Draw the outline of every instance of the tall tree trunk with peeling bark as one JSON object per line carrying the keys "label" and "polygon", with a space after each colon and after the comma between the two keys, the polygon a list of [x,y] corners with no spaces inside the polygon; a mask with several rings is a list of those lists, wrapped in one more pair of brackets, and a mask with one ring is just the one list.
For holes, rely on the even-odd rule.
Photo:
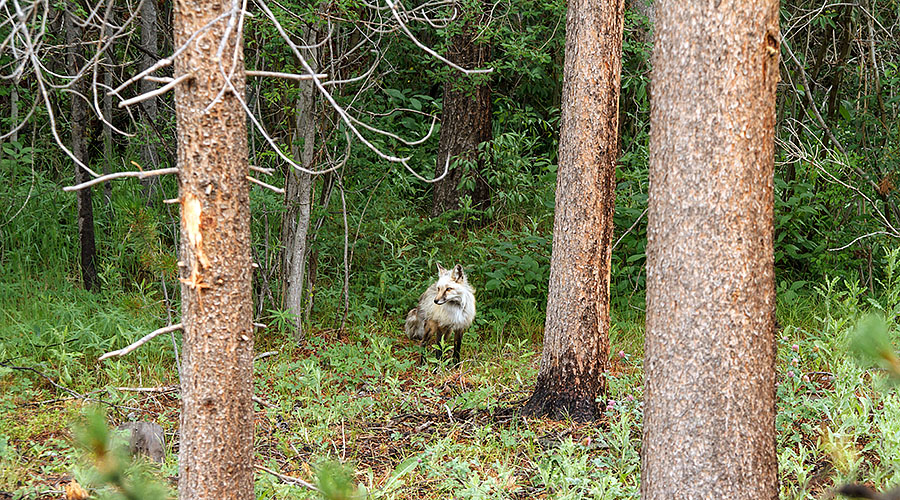
{"label": "tall tree trunk with peeling bark", "polygon": [[[294,315],[295,338],[299,340],[303,338],[302,325],[304,280],[308,233],[310,223],[313,176],[288,166],[285,187],[285,210],[282,222],[284,296],[286,309]],[[295,127],[292,134],[292,158],[306,170],[312,170],[314,166],[318,93],[312,81],[304,80],[299,83],[300,91],[295,110]],[[318,67],[318,49],[314,47],[318,32],[311,27],[306,30],[307,47],[305,57],[315,72]],[[299,143],[302,138],[302,150]]]}
{"label": "tall tree trunk with peeling bark", "polygon": [[[99,292],[100,282],[95,263],[96,259],[96,250],[91,187],[77,191],[76,198],[77,225],[80,247],[80,267],[84,289]],[[75,157],[85,165],[89,165],[90,161],[89,145],[90,121],[88,108],[89,88],[87,76],[83,76],[72,86],[75,92],[71,94],[71,150]],[[67,5],[64,23],[68,48],[67,59],[67,70],[69,74],[76,75],[83,62],[83,51],[80,45],[82,41],[82,32]],[[76,163],[75,170],[75,184],[89,180],[89,174]]]}
{"label": "tall tree trunk with peeling bark", "polygon": [[[456,73],[444,84],[439,147],[437,155],[436,176],[443,174],[449,157],[451,169],[443,179],[435,183],[431,215],[436,216],[446,211],[458,208],[461,194],[458,187],[463,176],[461,161],[473,162],[476,168],[470,173],[475,176],[475,187],[472,192],[473,202],[477,208],[486,208],[490,200],[489,186],[484,176],[484,161],[479,154],[478,145],[491,139],[491,93],[488,81],[475,85],[471,82],[472,77]],[[477,24],[467,23],[462,32],[452,36],[448,58],[468,70],[483,67],[489,62],[491,55],[490,45],[475,39],[478,30]],[[482,75],[476,78],[486,78]]]}
{"label": "tall tree trunk with peeling bark", "polygon": [[252,362],[253,352],[250,225],[246,117],[235,94],[242,96],[246,87],[241,34],[233,23],[221,60],[229,74],[236,50],[236,67],[231,80],[235,90],[219,94],[227,82],[216,62],[217,51],[230,23],[226,17],[206,28],[206,24],[234,6],[229,0],[180,0],[174,4],[174,44],[179,48],[196,31],[205,29],[175,60],[174,76],[193,75],[175,88],[175,97],[181,213],[180,272],[182,299],[183,345],[179,458],[179,498],[253,499],[253,454]]}
{"label": "tall tree trunk with peeling bark", "polygon": [[775,100],[780,55],[779,6],[776,0],[754,0],[716,4],[710,2],[662,0],[657,4],[652,82],[649,211],[647,258],[647,299],[641,489],[642,499],[699,498],[774,499],[778,497],[775,446],[773,191]]}
{"label": "tall tree trunk with peeling bark", "polygon": [[571,0],[567,14],[565,58],[558,175],[547,313],[540,371],[534,392],[524,409],[525,413],[560,418],[568,416],[580,421],[594,420],[600,416],[606,391],[605,373],[608,365],[609,299],[615,184],[615,166],[618,156],[618,108],[620,85],[624,6],[623,0],[606,0],[599,2]]}

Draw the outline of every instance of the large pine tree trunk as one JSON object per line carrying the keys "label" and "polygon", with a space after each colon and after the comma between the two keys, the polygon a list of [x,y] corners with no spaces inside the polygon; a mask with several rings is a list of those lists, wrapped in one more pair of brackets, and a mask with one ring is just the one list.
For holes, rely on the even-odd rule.
{"label": "large pine tree trunk", "polygon": [[[458,187],[463,174],[462,167],[453,165],[461,161],[475,161],[475,188],[472,194],[474,205],[483,209],[489,204],[490,194],[484,175],[484,162],[478,153],[478,144],[491,140],[491,92],[488,82],[473,87],[470,76],[456,74],[444,84],[440,136],[437,158],[436,175],[441,175],[444,171],[448,156],[452,168],[446,177],[435,183],[431,215],[436,216],[446,211],[458,208],[460,195]],[[453,36],[448,58],[466,69],[482,68],[490,59],[490,45],[475,42],[476,26],[467,25],[461,33]]]}
{"label": "large pine tree trunk", "polygon": [[[302,326],[304,277],[311,209],[312,175],[297,170],[288,166],[285,194],[285,211],[282,222],[282,241],[284,245],[283,263],[285,286],[285,308],[294,315],[295,338],[299,340],[303,338]],[[301,92],[296,104],[295,126],[292,139],[292,157],[305,169],[312,170],[314,166],[315,143],[317,119],[317,92],[312,81],[307,80],[299,83]],[[305,51],[307,60],[314,71],[318,68],[318,48],[310,48]],[[306,32],[307,46],[314,45],[317,39],[317,31],[310,27]],[[301,151],[298,142],[302,137],[303,143]]]}
{"label": "large pine tree trunk", "polygon": [[524,408],[526,413],[561,418],[568,416],[580,421],[592,420],[600,416],[606,389],[604,374],[608,365],[609,298],[616,162],[618,157],[618,118],[624,9],[623,0],[607,0],[600,2],[571,0],[567,14],[565,59],[558,176],[547,314],[540,371],[534,393]]}
{"label": "large pine tree trunk", "polygon": [[[227,18],[207,29],[175,61],[175,77],[193,72],[193,76],[175,88],[181,214],[180,273],[182,289],[183,357],[182,361],[179,469],[179,499],[253,499],[252,450],[253,440],[252,377],[253,333],[252,329],[251,262],[246,116],[233,93],[227,92],[206,112],[207,108],[225,84],[224,76],[215,63],[216,53],[226,30]],[[174,40],[176,48],[185,43],[188,37],[223,12],[233,8],[229,0],[183,0],[175,3]],[[228,72],[235,50],[239,56],[232,81],[239,96],[244,94],[245,82],[241,35],[232,30],[222,60]]]}
{"label": "large pine tree trunk", "polygon": [[[96,254],[94,223],[91,187],[77,191],[76,198],[77,225],[80,247],[80,263],[83,285],[87,290],[100,291],[100,280],[95,266]],[[71,94],[71,150],[75,157],[85,165],[90,165],[89,140],[90,126],[88,104],[89,88],[87,76],[83,76],[74,86],[74,90],[81,95]],[[68,48],[67,61],[67,72],[73,76],[77,73],[83,60],[82,55],[83,51],[80,47],[82,30],[75,21],[67,6],[64,23]],[[75,183],[78,184],[89,180],[89,174],[76,164],[75,169]]]}
{"label": "large pine tree trunk", "polygon": [[643,499],[698,498],[777,499],[774,382],[773,163],[776,83],[779,77],[778,1],[714,2],[662,0],[657,4],[652,84],[645,360],[645,391],[641,487]]}

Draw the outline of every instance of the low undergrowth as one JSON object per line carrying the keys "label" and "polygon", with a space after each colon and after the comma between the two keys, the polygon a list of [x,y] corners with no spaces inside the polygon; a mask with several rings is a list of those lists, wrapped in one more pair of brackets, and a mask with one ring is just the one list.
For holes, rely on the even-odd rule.
{"label": "low undergrowth", "polygon": [[[515,410],[529,394],[538,370],[540,340],[529,332],[540,329],[540,317],[526,311],[504,325],[484,324],[464,336],[462,365],[456,369],[439,363],[417,366],[418,348],[402,338],[399,318],[373,320],[345,331],[308,329],[308,342],[296,346],[289,334],[274,327],[257,335],[257,351],[278,351],[255,362],[255,392],[263,404],[256,404],[256,494],[258,498],[321,498],[320,493],[289,481],[296,477],[320,487],[332,498],[353,498],[353,494],[396,499],[451,498],[635,498],[639,497],[642,382],[641,359],[642,316],[626,304],[613,311],[609,409],[600,421],[589,424],[518,417]],[[96,363],[97,355],[130,342],[166,318],[162,298],[136,292],[122,300],[39,283],[2,283],[0,334],[0,492],[11,492],[14,498],[57,498],[72,478],[106,496],[113,488],[92,482],[92,463],[73,437],[73,430],[95,406],[103,409],[111,425],[134,419],[158,422],[166,432],[166,458],[162,465],[137,464],[170,488],[176,482],[178,399],[173,339],[160,337],[127,358]],[[777,364],[777,438],[781,497],[789,499],[825,498],[836,485],[851,481],[881,486],[900,483],[900,398],[881,371],[862,365],[849,354],[849,339],[859,318],[871,311],[883,313],[897,341],[895,318],[900,310],[900,287],[892,271],[881,295],[873,298],[865,289],[833,280],[823,283],[815,294],[802,295],[780,305]],[[133,387],[155,388],[156,392],[134,392]]]}

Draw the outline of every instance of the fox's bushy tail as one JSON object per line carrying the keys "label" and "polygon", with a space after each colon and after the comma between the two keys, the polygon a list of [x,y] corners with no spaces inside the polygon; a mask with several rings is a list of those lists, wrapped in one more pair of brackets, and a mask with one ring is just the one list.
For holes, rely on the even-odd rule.
{"label": "fox's bushy tail", "polygon": [[409,339],[414,340],[422,340],[424,336],[424,329],[420,327],[422,322],[419,321],[418,307],[416,307],[408,312],[405,322],[405,331]]}

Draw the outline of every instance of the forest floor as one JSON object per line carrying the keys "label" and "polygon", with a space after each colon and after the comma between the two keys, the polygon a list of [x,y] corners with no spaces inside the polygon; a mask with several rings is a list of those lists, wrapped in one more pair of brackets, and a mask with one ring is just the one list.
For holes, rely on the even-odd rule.
{"label": "forest floor", "polygon": [[[332,499],[364,489],[373,498],[419,499],[436,498],[635,498],[639,497],[642,382],[642,318],[613,311],[609,409],[600,421],[587,424],[520,417],[515,411],[526,399],[537,375],[541,338],[517,324],[471,330],[463,340],[463,364],[454,368],[436,361],[418,366],[418,348],[404,338],[397,317],[344,331],[309,328],[307,341],[298,346],[285,332],[260,330],[257,335],[257,353],[275,352],[255,361],[255,439],[256,493],[258,498],[321,498],[319,493],[290,481],[294,477],[329,490]],[[160,423],[166,435],[166,456],[162,465],[142,463],[133,466],[172,486],[177,480],[179,398],[172,340],[161,336],[128,357],[96,363],[95,358],[105,350],[121,347],[150,329],[160,316],[157,298],[140,291],[115,298],[89,298],[82,293],[6,283],[0,287],[0,498],[60,498],[65,484],[73,479],[90,488],[110,492],[91,472],[96,463],[73,436],[89,407],[103,407],[111,427],[132,419]],[[862,366],[848,353],[848,339],[858,318],[868,309],[896,310],[897,304],[864,297],[859,290],[832,287],[779,306],[777,416],[779,475],[782,498],[826,498],[837,485],[856,480],[873,486],[896,485],[900,479],[900,397],[880,371]],[[136,387],[153,388],[156,392],[134,392]]]}

